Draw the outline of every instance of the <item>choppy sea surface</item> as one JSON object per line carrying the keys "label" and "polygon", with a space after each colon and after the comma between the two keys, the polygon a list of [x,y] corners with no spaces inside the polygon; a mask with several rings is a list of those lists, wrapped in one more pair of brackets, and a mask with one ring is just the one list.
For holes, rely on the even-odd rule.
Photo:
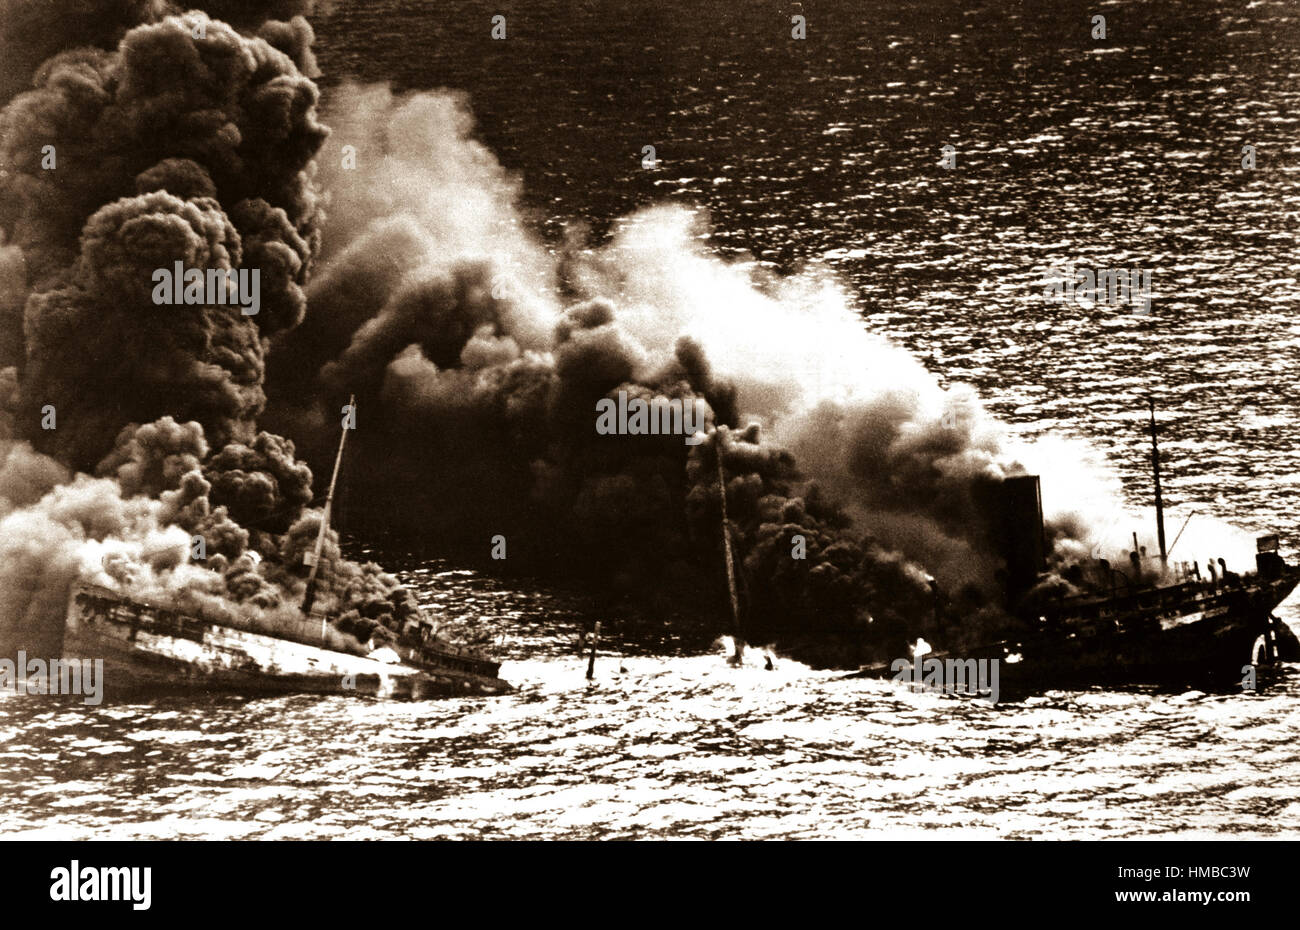
{"label": "choppy sea surface", "polygon": [[[1047,433],[1086,438],[1123,477],[1132,503],[1147,495],[1141,396],[1154,389],[1161,404],[1168,502],[1282,536],[1289,552],[1300,542],[1294,503],[1300,476],[1296,375],[1300,344],[1296,238],[1300,200],[1300,6],[1285,2],[955,2],[806,2],[809,40],[789,40],[791,5],[738,0],[715,9],[678,0],[617,11],[608,4],[543,0],[508,15],[508,40],[490,41],[491,3],[341,0],[315,19],[325,96],[343,79],[391,80],[399,90],[457,87],[467,92],[483,139],[520,178],[541,235],[580,219],[600,238],[636,207],[667,200],[708,211],[713,249],[785,272],[825,264],[849,281],[867,325],[908,347],[945,383],[974,384],[992,411],[1027,437]],[[777,657],[775,669],[727,667],[723,648],[608,636],[591,685],[574,641],[592,606],[539,584],[494,581],[447,562],[383,552],[430,606],[494,631],[515,696],[402,704],[311,697],[175,699],[99,707],[0,697],[0,835],[38,837],[1003,837],[1300,836],[1300,678],[1294,674],[1260,694],[1061,692],[996,707],[840,677]],[[1095,267],[1152,269],[1153,313],[1045,304],[1038,284],[1043,266],[1070,260]],[[1092,14],[1107,16],[1107,40],[1090,38]],[[955,145],[958,170],[939,167],[942,145]],[[657,169],[639,166],[645,144],[656,145]],[[1255,170],[1240,166],[1246,144],[1257,146]]]}
{"label": "choppy sea surface", "polygon": [[1053,692],[1013,705],[910,692],[890,682],[854,680],[778,657],[771,671],[754,649],[742,669],[729,666],[726,641],[704,652],[615,637],[602,640],[592,682],[575,648],[578,619],[591,611],[579,598],[535,586],[505,585],[470,571],[428,562],[404,573],[427,606],[446,611],[450,619],[487,625],[501,636],[502,675],[519,688],[512,696],[402,703],[328,697],[180,698],[93,707],[11,694],[0,699],[0,836],[32,838],[944,838],[1297,837],[1300,828],[1300,666],[1258,694]]}

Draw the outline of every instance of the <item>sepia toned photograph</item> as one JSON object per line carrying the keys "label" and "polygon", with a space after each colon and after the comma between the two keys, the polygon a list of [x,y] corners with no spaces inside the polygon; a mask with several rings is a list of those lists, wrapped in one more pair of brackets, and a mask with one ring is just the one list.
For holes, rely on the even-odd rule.
{"label": "sepia toned photograph", "polygon": [[[649,3],[582,0],[0,0],[0,840],[66,842],[25,895],[150,909],[150,874],[94,852],[98,841],[333,840],[776,840],[985,841],[1300,840],[1300,516],[1300,263],[1300,5],[1293,0],[718,0]],[[1221,915],[1252,899],[1231,847],[1210,858],[1169,848],[1162,857],[1114,855],[1086,884],[1105,900],[1213,903]]]}

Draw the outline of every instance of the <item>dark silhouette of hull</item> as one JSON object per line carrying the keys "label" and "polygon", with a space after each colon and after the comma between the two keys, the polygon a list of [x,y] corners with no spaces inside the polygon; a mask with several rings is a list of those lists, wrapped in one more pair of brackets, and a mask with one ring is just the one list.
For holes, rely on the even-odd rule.
{"label": "dark silhouette of hull", "polygon": [[[1024,635],[954,653],[929,653],[926,658],[998,659],[1002,700],[1053,689],[1147,686],[1176,689],[1230,690],[1240,688],[1254,666],[1271,662],[1280,646],[1292,646],[1295,638],[1271,613],[1300,583],[1300,569],[1281,566],[1270,579],[1253,575],[1229,584],[1193,582],[1146,589],[1122,596],[1065,600],[1044,609]],[[896,673],[893,663],[878,663],[862,668],[854,677],[892,678]]]}

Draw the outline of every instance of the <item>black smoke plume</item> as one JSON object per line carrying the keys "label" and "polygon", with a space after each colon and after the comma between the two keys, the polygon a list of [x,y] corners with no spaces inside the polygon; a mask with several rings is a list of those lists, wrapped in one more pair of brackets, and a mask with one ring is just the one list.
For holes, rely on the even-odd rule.
{"label": "black smoke plume", "polygon": [[[312,475],[289,441],[260,429],[267,349],[273,337],[300,324],[306,311],[306,288],[319,247],[322,212],[311,164],[329,132],[319,123],[307,2],[232,2],[208,5],[227,22],[165,3],[4,3],[0,18],[7,53],[0,128],[0,458],[0,645],[37,652],[57,650],[70,584],[81,578],[139,593],[167,594],[206,609],[267,618],[292,614],[304,588],[303,554],[313,545],[321,514],[312,508]],[[343,560],[332,534],[324,552],[322,606],[343,617],[341,629],[363,639],[414,614],[414,599],[390,575]],[[189,268],[260,272],[260,313],[245,317],[236,307],[154,305],[151,273],[179,261]],[[205,556],[195,557],[193,537],[203,537]]]}
{"label": "black smoke plume", "polygon": [[[1111,511],[1113,496],[1044,444],[1027,448],[983,412],[971,391],[943,388],[912,357],[866,331],[841,286],[815,269],[785,279],[707,253],[705,220],[678,208],[651,207],[621,221],[609,241],[589,244],[577,227],[560,244],[537,241],[519,204],[520,184],[475,138],[467,102],[454,92],[396,96],[384,87],[341,87],[326,104],[333,134],[319,121],[308,2],[208,2],[209,15],[160,2],[61,2],[0,5],[7,64],[0,128],[0,639],[9,644],[56,640],[70,584],[78,577],[268,616],[292,612],[304,589],[303,558],[319,527],[308,463],[328,468],[343,404],[354,393],[360,409],[348,478],[354,515],[470,555],[487,555],[493,536],[507,538],[506,568],[546,571],[593,587],[658,618],[698,614],[721,626],[726,613],[720,495],[724,483],[746,622],[755,637],[796,629],[816,638],[866,641],[889,655],[920,634],[948,645],[997,633],[1000,561],[978,518],[980,489],[1031,467],[1044,473],[1055,562],[1087,555],[1096,535],[1077,510]],[[326,544],[324,602],[359,639],[400,624],[415,610],[411,594],[375,567],[348,563],[332,535]],[[151,272],[177,262],[204,269],[261,271],[261,313],[245,317],[229,306],[154,306]],[[594,428],[597,401],[619,395],[703,402],[709,441],[691,446],[680,436],[601,436]],[[207,539],[207,559],[191,558],[192,535]]]}
{"label": "black smoke plume", "polygon": [[[359,434],[351,486],[365,485],[354,519],[486,559],[493,537],[506,536],[509,567],[576,579],[660,617],[696,612],[721,622],[726,610],[716,455],[721,445],[748,624],[759,637],[792,627],[819,636],[873,640],[895,650],[908,635],[986,634],[1001,622],[999,564],[978,513],[975,489],[1024,470],[1002,427],[989,419],[969,391],[945,391],[906,353],[866,334],[835,283],[814,272],[784,281],[714,259],[698,245],[702,221],[678,209],[654,208],[628,219],[610,242],[592,248],[577,233],[555,248],[533,240],[518,202],[519,184],[476,140],[464,99],[450,92],[396,97],[383,87],[341,88],[329,106],[334,133],[319,159],[335,217],[322,232],[322,269],[308,288],[311,312],[302,326],[275,337],[268,370],[266,425],[295,437],[314,462],[328,460],[327,427],[354,390],[366,420]],[[622,392],[631,398],[703,399],[713,442],[691,447],[678,436],[602,436],[594,430],[596,402]],[[979,630],[936,630],[936,593],[939,589]],[[1058,518],[1051,529],[1066,541],[1077,539]]]}

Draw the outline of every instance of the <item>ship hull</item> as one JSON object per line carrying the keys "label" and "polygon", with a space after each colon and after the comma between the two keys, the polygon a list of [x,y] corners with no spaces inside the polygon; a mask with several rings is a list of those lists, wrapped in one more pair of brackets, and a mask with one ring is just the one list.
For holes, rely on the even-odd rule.
{"label": "ship hull", "polygon": [[62,653],[65,660],[102,660],[105,696],[116,697],[173,692],[232,692],[251,695],[306,693],[416,700],[436,697],[501,694],[513,690],[505,681],[456,669],[435,670],[388,662],[189,617],[172,617],[168,623],[136,613],[128,607],[108,615],[79,611],[74,603],[65,629]]}
{"label": "ship hull", "polygon": [[1126,633],[1114,637],[1051,635],[1027,638],[984,656],[973,650],[972,658],[1000,658],[1000,684],[1005,700],[1047,691],[1107,687],[1116,688],[1147,686],[1168,690],[1196,689],[1218,691],[1238,689],[1252,667],[1255,648],[1262,632],[1262,621],[1226,614],[1200,618],[1181,627],[1149,633]]}
{"label": "ship hull", "polygon": [[[1239,690],[1252,679],[1267,629],[1275,641],[1295,639],[1275,621],[1270,628],[1270,612],[1296,587],[1297,577],[1294,571],[1284,578],[1246,588],[1222,591],[1199,602],[1200,609],[1156,611],[1139,616],[1098,614],[1087,618],[1060,617],[1028,635],[955,654],[937,653],[933,658],[996,659],[999,663],[999,685],[1002,700],[1011,700],[1049,690],[1071,690],[1098,687],[1122,688],[1148,686],[1166,690],[1198,689],[1220,691]],[[899,675],[890,663],[878,663],[863,668],[854,677],[890,678]],[[912,678],[910,665],[902,674]]]}
{"label": "ship hull", "polygon": [[1107,685],[1146,684],[1170,688],[1239,689],[1259,657],[1257,653],[1267,630],[1275,640],[1281,625],[1270,620],[1272,610],[1294,590],[1298,578],[1292,569],[1283,578],[1219,592],[1198,602],[1198,609],[1157,611],[1134,618],[1092,618],[1075,631],[1058,628],[1024,640],[1020,645],[1021,663],[1003,664],[1011,685],[1019,690],[1040,690],[1044,687],[1071,687],[1083,684]]}

